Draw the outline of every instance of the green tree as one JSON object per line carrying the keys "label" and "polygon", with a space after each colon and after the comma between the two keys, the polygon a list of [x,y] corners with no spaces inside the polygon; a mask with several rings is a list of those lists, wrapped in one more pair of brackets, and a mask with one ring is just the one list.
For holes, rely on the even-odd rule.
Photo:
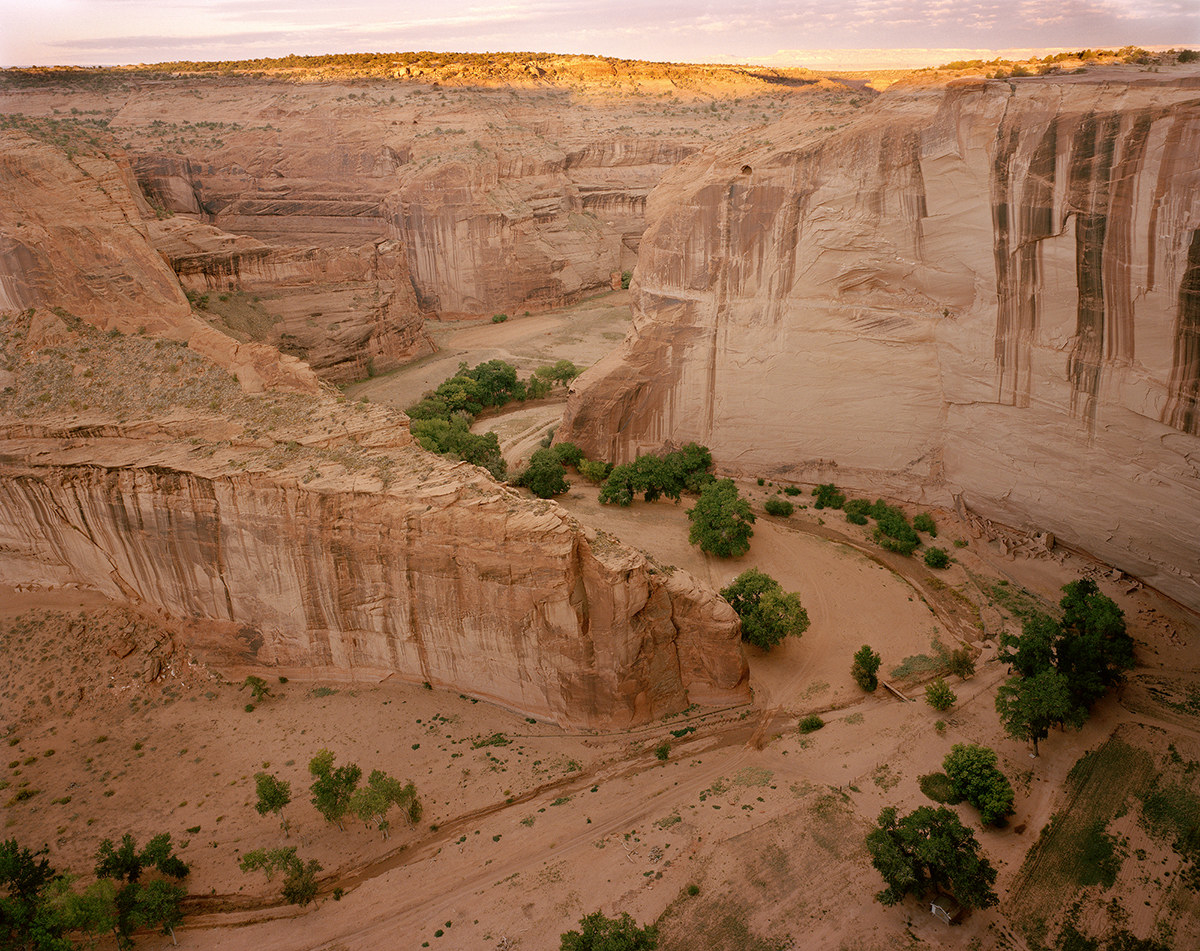
{"label": "green tree", "polygon": [[281,824],[286,836],[290,834],[288,821],[282,816],[282,811],[291,801],[291,790],[290,783],[265,772],[255,773],[257,800],[255,808],[260,815],[265,816],[272,813],[280,818]]}
{"label": "green tree", "polygon": [[[131,834],[125,833],[118,848],[108,838],[101,842],[96,856],[95,875],[98,880],[109,880],[108,888],[97,890],[96,895],[111,895],[111,912],[108,917],[119,948],[133,948],[132,933],[139,928],[157,926],[174,938],[173,928],[181,921],[181,905],[187,891],[177,883],[189,874],[189,866],[175,855],[170,834],[164,833],[155,836],[139,851]],[[160,877],[143,884],[141,875],[148,870],[156,871]]]}
{"label": "green tree", "polygon": [[1038,741],[1047,737],[1051,726],[1070,722],[1080,726],[1087,712],[1073,706],[1068,682],[1065,676],[1052,668],[1028,677],[1014,676],[998,688],[995,703],[1001,721],[1009,735],[1016,739],[1032,741],[1035,755],[1038,755]]}
{"label": "green tree", "polygon": [[583,459],[583,453],[579,446],[572,442],[568,441],[564,441],[551,447],[560,463],[578,468]]}
{"label": "green tree", "polygon": [[290,903],[304,906],[314,898],[317,892],[316,874],[322,870],[322,865],[315,860],[304,861],[298,857],[295,846],[268,850],[258,849],[245,853],[238,863],[243,873],[262,870],[270,882],[280,872],[284,873],[282,892],[283,898]]}
{"label": "green tree", "polygon": [[864,644],[854,655],[851,671],[852,676],[856,682],[864,691],[872,692],[878,688],[878,679],[877,674],[881,664],[881,655],[873,650],[869,645]]}
{"label": "green tree", "polygon": [[1025,677],[1031,677],[1055,667],[1055,644],[1062,634],[1059,625],[1048,615],[1037,613],[1024,621],[1022,634],[1018,636],[1005,632],[1000,635],[998,659]]}
{"label": "green tree", "polygon": [[866,844],[874,865],[888,886],[875,897],[884,905],[895,905],[910,893],[922,898],[932,893],[942,892],[950,895],[964,908],[986,908],[997,904],[998,898],[993,888],[997,873],[980,851],[978,842],[954,812],[944,807],[923,806],[899,820],[895,807],[884,808],[879,816],[877,828],[867,834]]}
{"label": "green tree", "polygon": [[413,783],[403,783],[379,770],[373,770],[364,786],[355,791],[350,803],[350,809],[365,824],[375,823],[385,841],[389,836],[389,824],[387,814],[393,805],[401,807],[408,822],[413,824],[420,819],[422,808]]}
{"label": "green tree", "polygon": [[1095,583],[1089,579],[1081,579],[1064,586],[1060,606],[1063,610],[1062,633],[1055,647],[1056,668],[1067,677],[1075,706],[1090,707],[1111,687],[1123,681],[1125,672],[1134,666],[1133,641],[1127,632],[1123,612],[1111,599],[1100,593]]}
{"label": "green tree", "polygon": [[943,678],[939,677],[926,686],[925,690],[927,703],[940,712],[949,709],[957,700],[956,695]]}
{"label": "green tree", "polygon": [[689,531],[689,541],[700,546],[701,550],[719,557],[739,557],[749,551],[749,540],[753,533],[751,526],[756,519],[747,501],[741,498],[735,485],[730,478],[712,481],[702,489],[696,506],[687,512],[692,524]]}
{"label": "green tree", "polygon": [[955,744],[943,763],[943,770],[951,781],[955,795],[958,799],[967,801],[980,810],[982,821],[986,824],[994,823],[1013,813],[1014,794],[1012,786],[997,766],[997,754],[990,748],[975,744]]}
{"label": "green tree", "polygon": [[310,787],[312,794],[312,803],[328,822],[338,825],[339,829],[344,829],[342,821],[349,809],[351,800],[361,778],[362,771],[355,763],[334,768],[334,754],[327,749],[323,749],[310,761],[309,770],[314,779]]}
{"label": "green tree", "polygon": [[32,948],[38,951],[67,951],[74,946],[64,935],[71,923],[59,910],[52,898],[55,886],[66,878],[53,868],[45,857],[48,851],[45,847],[35,852],[19,846],[14,838],[0,843],[0,948]]}
{"label": "green tree", "polygon": [[657,928],[653,925],[638,927],[634,919],[626,911],[616,918],[609,918],[597,911],[580,919],[580,930],[571,930],[561,935],[560,951],[654,951],[658,946]]}
{"label": "green tree", "polygon": [[742,639],[767,652],[788,636],[800,637],[807,629],[810,622],[797,594],[784,592],[778,581],[754,567],[740,574],[728,587],[721,590],[720,595],[727,600],[742,620]]}
{"label": "green tree", "polygon": [[570,483],[566,480],[564,466],[554,449],[540,448],[533,453],[528,466],[524,472],[515,480],[517,484],[527,488],[536,496],[544,499],[565,493],[570,487]]}

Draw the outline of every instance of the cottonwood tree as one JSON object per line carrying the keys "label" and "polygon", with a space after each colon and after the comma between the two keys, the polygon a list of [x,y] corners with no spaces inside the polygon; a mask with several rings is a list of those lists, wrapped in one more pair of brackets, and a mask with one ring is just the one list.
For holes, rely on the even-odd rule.
{"label": "cottonwood tree", "polygon": [[924,806],[901,818],[897,818],[897,810],[891,806],[883,809],[878,820],[878,827],[867,834],[866,845],[874,865],[888,886],[875,897],[884,905],[894,905],[910,894],[921,897],[940,892],[950,895],[964,908],[988,908],[998,903],[998,897],[993,888],[997,872],[981,853],[978,842],[954,812],[944,807],[935,808]]}
{"label": "cottonwood tree", "polygon": [[877,673],[881,665],[881,655],[865,644],[854,654],[851,673],[856,682],[864,691],[872,692],[878,688],[878,680]]}
{"label": "cottonwood tree", "polygon": [[265,772],[260,772],[255,774],[257,798],[255,809],[260,815],[265,816],[272,813],[280,818],[281,826],[285,832],[285,836],[289,835],[289,824],[287,819],[282,816],[282,811],[291,801],[291,790],[290,783]]}
{"label": "cottonwood tree", "polygon": [[740,496],[735,484],[729,479],[714,480],[702,488],[696,506],[687,512],[690,522],[689,541],[700,546],[701,550],[719,557],[740,557],[749,550],[749,540],[753,534],[751,526],[756,520],[748,502]]}
{"label": "cottonwood tree", "polygon": [[1038,742],[1047,737],[1051,726],[1069,723],[1078,726],[1087,718],[1086,710],[1073,706],[1067,677],[1053,669],[1047,669],[1033,676],[1013,677],[998,688],[995,703],[996,709],[1007,732],[1014,738],[1032,742],[1035,757],[1039,754]]}
{"label": "cottonwood tree", "polygon": [[334,768],[334,754],[327,749],[322,749],[310,760],[309,771],[315,778],[310,787],[312,794],[312,803],[328,822],[335,824],[344,831],[342,820],[348,811],[353,796],[362,774],[360,767],[353,763]]}
{"label": "cottonwood tree", "polygon": [[950,779],[956,798],[966,801],[980,810],[982,821],[986,824],[996,823],[1013,813],[1014,793],[1012,786],[997,766],[997,754],[990,748],[975,744],[955,744],[943,762],[943,770]]}
{"label": "cottonwood tree", "polygon": [[386,815],[393,805],[401,807],[409,824],[418,822],[423,811],[413,783],[403,783],[379,770],[373,770],[364,786],[355,791],[350,803],[350,808],[358,818],[366,824],[374,823],[381,832],[384,840],[388,839],[390,826]]}
{"label": "cottonwood tree", "polygon": [[653,925],[639,927],[634,919],[626,912],[615,918],[609,918],[598,911],[580,918],[580,930],[572,930],[560,935],[560,951],[655,951],[658,947],[657,928]]}
{"label": "cottonwood tree", "polygon": [[245,853],[238,863],[242,873],[263,870],[269,883],[280,872],[284,873],[282,895],[286,901],[303,907],[315,898],[318,888],[315,875],[324,867],[315,860],[304,861],[298,857],[295,846],[269,850],[259,849]]}
{"label": "cottonwood tree", "polygon": [[742,639],[767,652],[788,636],[801,636],[809,626],[809,618],[796,593],[785,593],[777,580],[755,568],[751,568],[741,574],[728,586],[719,592],[729,603],[742,620]]}
{"label": "cottonwood tree", "polygon": [[[94,872],[98,882],[90,891],[102,900],[111,895],[111,928],[120,948],[133,948],[132,933],[139,928],[158,926],[174,940],[174,927],[182,921],[181,905],[187,891],[178,883],[189,874],[189,866],[176,856],[168,833],[157,834],[139,851],[132,834],[125,833],[118,848],[108,838],[102,841],[97,852]],[[160,877],[142,883],[143,872],[156,871]]]}

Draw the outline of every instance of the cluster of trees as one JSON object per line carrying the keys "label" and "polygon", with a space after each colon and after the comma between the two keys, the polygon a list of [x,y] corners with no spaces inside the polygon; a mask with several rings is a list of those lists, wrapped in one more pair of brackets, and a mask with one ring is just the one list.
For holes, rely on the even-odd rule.
{"label": "cluster of trees", "polygon": [[1039,740],[1046,738],[1052,726],[1081,726],[1087,719],[1091,707],[1111,687],[1124,681],[1124,672],[1134,667],[1132,639],[1127,632],[1123,612],[1087,578],[1063,586],[1061,622],[1039,612],[1025,620],[1021,636],[1001,635],[999,659],[1008,664],[1013,676],[997,690],[996,708],[1007,731],[1012,737],[1031,741],[1037,755]]}
{"label": "cluster of trees", "polygon": [[73,889],[74,876],[51,867],[45,846],[36,852],[19,846],[14,838],[0,844],[0,946],[7,948],[32,948],[41,951],[68,951],[75,946],[69,936],[74,933],[97,937],[111,933],[120,949],[134,948],[132,935],[140,929],[157,928],[174,938],[174,929],[182,920],[181,905],[187,890],[180,884],[189,873],[189,866],[175,855],[170,834],[157,834],[140,850],[133,835],[126,833],[117,846],[108,838],[99,843],[94,870],[96,881],[79,893]]}
{"label": "cluster of trees", "polygon": [[[920,531],[932,537],[937,537],[935,521],[928,513],[919,513],[910,523],[902,509],[887,505],[881,498],[872,503],[862,499],[850,499],[835,485],[831,483],[817,485],[811,492],[815,498],[814,509],[830,508],[843,510],[848,521],[853,524],[866,525],[869,517],[875,520],[874,536],[877,543],[885,549],[909,556],[921,544]],[[941,568],[949,564],[949,555],[943,549],[929,549],[942,553],[931,557],[926,553],[926,562],[930,567]]]}
{"label": "cluster of trees", "polygon": [[560,938],[560,951],[655,951],[658,947],[658,934],[655,925],[640,927],[626,911],[618,917],[610,918],[598,911],[581,918],[579,930],[573,929],[562,934]]}
{"label": "cluster of trees", "polygon": [[510,402],[545,397],[556,384],[567,384],[582,371],[569,360],[561,360],[552,365],[540,367],[525,381],[519,379],[515,367],[498,358],[469,368],[465,362],[460,363],[456,373],[407,409],[412,435],[423,448],[485,467],[497,479],[505,478],[506,468],[495,433],[471,434],[470,426],[475,417],[485,409],[502,406]]}
{"label": "cluster of trees", "polygon": [[684,491],[700,492],[715,479],[710,472],[712,457],[708,448],[691,442],[680,450],[669,452],[662,456],[644,455],[637,457],[633,462],[616,466],[610,471],[601,488],[599,498],[600,504],[630,505],[639,494],[649,503],[663,497],[679,502]]}
{"label": "cluster of trees", "polygon": [[788,636],[801,636],[808,628],[810,622],[797,594],[784,592],[780,583],[764,572],[751,568],[739,575],[731,584],[720,591],[721,596],[732,606],[741,619],[742,639],[767,652]]}
{"label": "cluster of trees", "polygon": [[[335,766],[335,756],[329,749],[321,749],[310,761],[308,769],[313,780],[310,786],[311,802],[328,822],[344,830],[343,819],[352,814],[369,827],[378,829],[386,841],[390,833],[389,811],[397,806],[409,824],[420,821],[422,806],[413,782],[404,783],[379,770],[372,770],[365,784],[361,785],[362,769],[353,763]],[[317,892],[316,875],[323,868],[316,860],[302,861],[294,847],[248,851],[239,862],[243,872],[264,871],[269,881],[279,872],[284,872],[283,897],[288,902],[303,905],[312,900]],[[282,812],[292,801],[291,783],[268,773],[255,773],[257,798],[255,809],[261,816],[277,815],[286,835],[290,827]]]}

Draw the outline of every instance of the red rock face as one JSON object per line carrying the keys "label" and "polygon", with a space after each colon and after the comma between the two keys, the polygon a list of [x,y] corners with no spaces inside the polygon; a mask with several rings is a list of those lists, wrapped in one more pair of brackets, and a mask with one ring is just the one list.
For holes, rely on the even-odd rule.
{"label": "red rock face", "polygon": [[1150,75],[1122,71],[1002,83],[977,82],[890,90],[849,127],[810,144],[788,118],[770,130],[772,148],[720,148],[687,161],[653,193],[634,286],[636,328],[619,350],[578,380],[560,435],[598,457],[624,460],[643,450],[695,440],[711,447],[719,466],[751,475],[824,482],[930,502],[961,501],[982,514],[1030,530],[1047,530],[1195,606],[1200,605],[1200,480],[1197,476],[1196,232],[1200,222],[1200,123],[1194,70]]}
{"label": "red rock face", "polygon": [[450,687],[567,725],[622,728],[682,710],[692,703],[737,703],[750,699],[736,616],[725,602],[678,571],[669,579],[651,568],[642,556],[601,537],[588,537],[555,504],[527,502],[468,465],[447,463],[413,448],[391,448],[393,479],[387,487],[352,475],[329,477],[311,487],[287,469],[253,474],[213,465],[205,472],[189,471],[187,444],[167,426],[145,433],[67,434],[21,425],[0,432],[0,565],[7,583],[80,583],[160,608],[177,617],[208,619],[232,632],[206,649],[237,663],[314,671],[324,676],[377,679],[391,675]]}

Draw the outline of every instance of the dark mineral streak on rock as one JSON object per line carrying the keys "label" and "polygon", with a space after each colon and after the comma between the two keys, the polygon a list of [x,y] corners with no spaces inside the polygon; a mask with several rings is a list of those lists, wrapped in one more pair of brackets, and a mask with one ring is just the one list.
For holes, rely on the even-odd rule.
{"label": "dark mineral streak on rock", "polygon": [[1189,434],[1200,434],[1200,414],[1196,411],[1200,396],[1200,229],[1194,229],[1191,235],[1186,270],[1180,285],[1172,370],[1169,388],[1170,397],[1163,415],[1163,422]]}

